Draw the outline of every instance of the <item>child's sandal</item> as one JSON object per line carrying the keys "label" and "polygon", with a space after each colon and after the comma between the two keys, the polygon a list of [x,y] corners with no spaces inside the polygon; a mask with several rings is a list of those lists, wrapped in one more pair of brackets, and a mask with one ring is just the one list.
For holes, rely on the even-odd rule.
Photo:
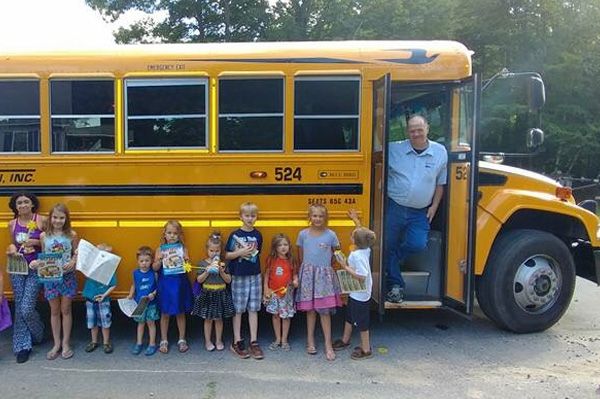
{"label": "child's sandal", "polygon": [[169,350],[169,346],[168,341],[164,340],[165,341],[161,341],[159,345],[159,351],[164,354],[167,354]]}
{"label": "child's sandal", "polygon": [[184,353],[188,351],[189,347],[186,341],[187,340],[181,339],[177,342],[178,349],[180,353]]}
{"label": "child's sandal", "polygon": [[285,343],[281,343],[281,349],[286,352],[291,350],[290,344],[286,342]]}

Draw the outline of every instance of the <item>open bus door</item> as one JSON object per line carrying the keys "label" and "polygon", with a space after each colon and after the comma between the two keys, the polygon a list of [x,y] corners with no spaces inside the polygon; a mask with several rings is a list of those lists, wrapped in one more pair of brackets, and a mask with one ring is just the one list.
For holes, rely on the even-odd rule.
{"label": "open bus door", "polygon": [[371,174],[372,178],[371,187],[371,216],[370,225],[378,238],[375,245],[372,249],[372,255],[373,297],[377,303],[378,313],[382,316],[386,307],[384,299],[385,293],[385,279],[382,260],[384,251],[383,228],[387,190],[387,144],[389,132],[389,120],[391,101],[391,74],[387,74],[373,83],[373,121]]}
{"label": "open bus door", "polygon": [[[448,153],[448,177],[443,202],[445,209],[439,209],[432,228],[428,249],[421,254],[421,262],[410,259],[403,273],[407,284],[408,300],[400,304],[385,303],[385,278],[383,266],[384,243],[383,234],[387,193],[388,146],[392,105],[392,84],[390,76],[386,75],[373,83],[373,122],[371,176],[371,216],[370,225],[379,238],[373,250],[372,269],[374,285],[373,297],[377,304],[379,314],[383,315],[387,306],[391,308],[433,308],[442,306],[468,315],[472,313],[474,293],[474,260],[477,187],[476,129],[479,93],[479,81],[476,76],[460,83],[403,85],[398,87],[400,117],[404,117],[405,112],[415,98],[423,98],[422,103],[429,104],[432,115],[445,115],[437,120],[436,130],[439,137],[429,138],[445,143]],[[428,284],[417,284],[424,279]]]}
{"label": "open bus door", "polygon": [[477,196],[477,137],[476,133],[479,114],[480,83],[478,75],[474,76],[452,89],[451,126],[446,147],[448,152],[448,175],[446,191],[444,197],[446,204],[446,256],[442,302],[444,306],[463,314],[470,315],[473,310],[474,288],[474,270]]}

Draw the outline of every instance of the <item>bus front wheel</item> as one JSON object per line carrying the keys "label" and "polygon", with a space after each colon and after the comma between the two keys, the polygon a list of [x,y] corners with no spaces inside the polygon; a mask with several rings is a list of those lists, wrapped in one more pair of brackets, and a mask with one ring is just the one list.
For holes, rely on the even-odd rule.
{"label": "bus front wheel", "polygon": [[523,229],[509,231],[502,234],[492,248],[486,267],[478,285],[477,296],[480,306],[486,315],[500,327],[518,333],[527,333],[545,330],[557,322],[569,306],[575,287],[575,268],[573,259],[566,245],[557,237],[547,232]]}

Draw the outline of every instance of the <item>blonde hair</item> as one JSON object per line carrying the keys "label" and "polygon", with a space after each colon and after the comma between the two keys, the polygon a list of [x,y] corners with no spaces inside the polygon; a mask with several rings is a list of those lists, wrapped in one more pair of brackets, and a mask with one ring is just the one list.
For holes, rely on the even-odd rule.
{"label": "blonde hair", "polygon": [[245,202],[240,205],[239,215],[243,214],[242,213],[246,212],[252,214],[258,214],[258,207],[255,203],[251,202]]}
{"label": "blonde hair", "polygon": [[66,205],[61,203],[57,203],[59,204],[54,205],[49,212],[47,221],[44,225],[44,229],[43,229],[46,234],[53,234],[53,228],[51,223],[51,219],[54,212],[58,211],[65,214],[65,223],[61,232],[68,237],[71,237],[73,234],[70,217],[70,212]]}
{"label": "blonde hair", "polygon": [[308,209],[308,215],[309,221],[310,223],[310,218],[313,212],[317,210],[321,210],[323,211],[324,221],[324,226],[328,226],[328,211],[324,204],[311,204]]}
{"label": "blonde hair", "polygon": [[148,246],[142,246],[140,247],[139,247],[136,253],[136,259],[137,259],[141,256],[149,256],[153,262],[154,258],[154,251]]}
{"label": "blonde hair", "polygon": [[182,245],[186,245],[184,243],[184,237],[183,228],[180,222],[179,222],[175,220],[169,220],[164,225],[161,237],[161,244],[166,244],[166,240],[165,235],[167,227],[170,226],[174,227],[177,231],[178,235],[178,240]]}
{"label": "blonde hair", "polygon": [[375,243],[376,239],[376,234],[372,231],[367,228],[363,227],[358,227],[353,231],[352,235],[355,244],[359,249],[363,249],[370,248]]}

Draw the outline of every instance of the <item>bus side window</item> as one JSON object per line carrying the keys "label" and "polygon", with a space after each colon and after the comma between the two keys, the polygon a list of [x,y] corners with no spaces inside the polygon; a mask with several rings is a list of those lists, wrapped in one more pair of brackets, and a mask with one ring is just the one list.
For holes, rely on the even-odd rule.
{"label": "bus side window", "polygon": [[360,77],[298,77],[295,82],[294,148],[296,151],[344,150],[358,150],[360,120],[359,116],[360,82]]}
{"label": "bus side window", "polygon": [[156,78],[154,79],[125,79],[126,111],[126,141],[128,149],[199,148],[206,148],[208,125],[207,78]]}
{"label": "bus side window", "polygon": [[40,112],[39,81],[35,80],[0,80],[0,152],[5,153],[15,153],[40,152]]}
{"label": "bus side window", "polygon": [[51,80],[50,85],[51,120],[51,143],[52,152],[114,152],[115,142],[114,89],[114,80],[64,80]]}
{"label": "bus side window", "polygon": [[219,81],[219,151],[283,151],[284,116],[283,112],[284,104],[284,80],[280,78],[224,78]]}

